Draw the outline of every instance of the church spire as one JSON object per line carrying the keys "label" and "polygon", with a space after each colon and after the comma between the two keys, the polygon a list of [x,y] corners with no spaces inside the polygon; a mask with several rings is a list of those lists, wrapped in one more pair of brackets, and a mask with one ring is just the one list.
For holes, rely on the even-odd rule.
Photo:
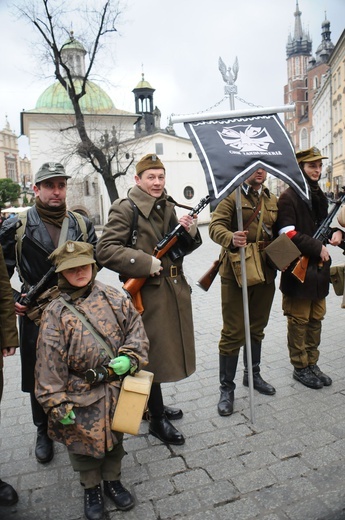
{"label": "church spire", "polygon": [[322,40],[316,51],[316,61],[315,59],[316,64],[325,63],[327,62],[334,49],[334,45],[331,40],[330,22],[331,21],[327,20],[326,11],[325,14],[325,19],[322,24],[321,28],[321,32]]}
{"label": "church spire", "polygon": [[287,56],[288,58],[294,55],[305,55],[310,56],[312,48],[312,41],[308,33],[305,32],[302,27],[301,16],[302,13],[299,8],[298,0],[296,2],[296,10],[294,14],[295,18],[294,33],[292,38],[291,33],[288,38],[288,42],[286,48]]}
{"label": "church spire", "polygon": [[299,5],[297,0],[296,5],[296,10],[294,14],[295,18],[294,37],[295,40],[301,40],[303,37],[303,33],[301,20],[301,16],[302,12],[299,9]]}

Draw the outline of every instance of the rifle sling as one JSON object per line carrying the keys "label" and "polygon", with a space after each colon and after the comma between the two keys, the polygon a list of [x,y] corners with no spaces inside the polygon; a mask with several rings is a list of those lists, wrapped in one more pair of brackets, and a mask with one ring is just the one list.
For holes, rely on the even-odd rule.
{"label": "rifle sling", "polygon": [[248,229],[250,225],[254,220],[257,216],[260,211],[262,203],[262,199],[260,199],[260,200],[255,210],[255,211],[244,225],[243,228],[243,230],[247,230]]}
{"label": "rifle sling", "polygon": [[111,359],[113,359],[115,355],[112,351],[109,346],[100,335],[93,327],[89,322],[86,317],[75,308],[75,306],[66,301],[61,295],[58,299],[74,314],[76,315],[93,336],[102,346],[106,351]]}

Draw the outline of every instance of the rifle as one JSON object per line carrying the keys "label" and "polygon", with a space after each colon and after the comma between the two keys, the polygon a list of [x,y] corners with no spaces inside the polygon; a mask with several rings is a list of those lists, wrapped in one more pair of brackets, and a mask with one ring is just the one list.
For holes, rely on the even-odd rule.
{"label": "rifle", "polygon": [[225,250],[222,255],[219,259],[215,260],[211,266],[199,279],[196,283],[196,285],[205,291],[205,292],[208,291],[219,271],[220,266],[223,260],[226,253]]}
{"label": "rifle", "polygon": [[49,282],[55,274],[55,269],[57,268],[53,265],[37,284],[32,286],[28,291],[25,296],[19,299],[19,303],[22,305],[30,306],[44,290]]}
{"label": "rifle", "polygon": [[[171,232],[165,235],[161,241],[156,244],[152,255],[159,259],[165,255],[178,241],[185,231],[183,225],[178,224]],[[123,288],[130,296],[135,307],[140,314],[142,314],[144,310],[140,293],[140,290],[146,282],[147,278],[143,277],[141,278],[130,278],[124,283]],[[210,196],[206,196],[205,198],[202,198],[196,207],[192,208],[188,215],[192,216],[200,213],[210,202]]]}
{"label": "rifle", "polygon": [[[331,226],[332,221],[345,199],[345,188],[343,188],[343,192],[339,195],[341,196],[335,201],[331,201],[334,206],[323,221],[313,236],[315,238],[321,241],[323,245],[326,245],[331,237],[333,232]],[[301,283],[304,283],[308,265],[309,263],[309,257],[302,255],[291,272]],[[344,250],[345,255],[345,244],[343,241],[338,247]],[[322,267],[322,261],[319,265]]]}

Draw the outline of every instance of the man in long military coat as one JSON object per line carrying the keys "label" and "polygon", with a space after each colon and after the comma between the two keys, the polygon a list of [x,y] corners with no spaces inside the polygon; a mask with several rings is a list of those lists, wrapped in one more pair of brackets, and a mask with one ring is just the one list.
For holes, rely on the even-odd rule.
{"label": "man in long military coat", "polygon": [[[108,222],[105,227],[96,251],[98,261],[106,267],[119,273],[123,279],[143,277],[147,279],[141,291],[144,310],[142,316],[146,332],[150,341],[149,362],[147,369],[155,374],[149,401],[150,423],[149,429],[150,433],[166,443],[179,445],[185,442],[182,434],[169,421],[182,418],[182,411],[164,406],[160,383],[179,381],[191,375],[195,370],[195,350],[190,288],[183,274],[183,256],[176,255],[173,260],[167,253],[159,260],[153,254],[154,247],[167,233],[174,229],[179,222],[186,231],[185,254],[189,253],[202,243],[194,218],[187,214],[178,220],[174,209],[175,204],[169,200],[165,192],[166,172],[163,164],[155,154],[148,154],[139,161],[136,167],[135,186],[129,191],[129,198],[116,200],[110,210]],[[136,240],[132,240],[134,220],[137,220],[135,234]],[[137,210],[137,219],[133,214]]]}

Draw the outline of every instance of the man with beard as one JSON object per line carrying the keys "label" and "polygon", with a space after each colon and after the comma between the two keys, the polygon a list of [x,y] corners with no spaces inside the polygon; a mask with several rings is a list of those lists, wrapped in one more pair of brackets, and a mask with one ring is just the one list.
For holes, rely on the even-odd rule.
{"label": "man with beard", "polygon": [[[311,200],[310,206],[290,187],[281,194],[278,203],[278,217],[276,225],[279,234],[286,233],[299,249],[302,255],[309,258],[304,284],[292,273],[295,263],[282,273],[280,288],[283,294],[283,299],[282,303],[284,314],[287,318],[287,337],[290,361],[294,368],[293,378],[310,388],[319,389],[332,384],[331,378],[322,372],[318,366],[322,321],[326,312],[326,297],[329,291],[330,275],[330,257],[327,247],[320,241],[313,237],[316,231],[328,213],[328,201],[318,184],[322,169],[322,159],[326,159],[316,147],[296,153],[297,160],[303,174],[310,188]],[[342,234],[340,230],[334,229],[329,243],[334,246],[339,245],[342,239]]]}
{"label": "man with beard", "polygon": [[[26,215],[18,215],[24,224],[16,231],[17,217],[5,221],[1,228],[1,242],[9,275],[11,278],[16,267],[22,283],[21,294],[17,294],[19,300],[31,287],[36,285],[47,273],[52,266],[48,258],[56,248],[67,240],[86,241],[96,246],[97,239],[93,225],[87,218],[67,210],[66,203],[67,180],[71,177],[66,173],[63,164],[52,162],[42,164],[35,177],[35,183],[33,187],[35,195],[35,205],[27,211]],[[35,454],[37,461],[41,463],[47,463],[54,457],[53,444],[47,433],[47,417],[43,409],[36,399],[34,392],[34,371],[36,359],[36,345],[39,328],[27,315],[28,307],[16,301],[15,306],[16,312],[19,317],[19,330],[22,371],[22,391],[30,393],[33,421],[37,429],[37,436]],[[57,275],[52,275],[44,289],[50,288],[57,285]]]}
{"label": "man with beard", "polygon": [[[245,324],[242,294],[242,288],[236,276],[237,271],[232,260],[234,255],[239,258],[239,248],[245,248],[246,252],[251,250],[252,246],[257,248],[263,276],[262,280],[251,284],[248,279],[248,293],[253,380],[254,387],[260,394],[273,395],[277,392],[274,387],[262,378],[260,372],[262,342],[264,338],[264,330],[268,322],[275,290],[276,269],[266,262],[264,249],[272,239],[272,228],[277,216],[277,198],[264,185],[268,173],[260,167],[241,185],[241,199],[244,231],[239,230],[236,208],[236,193],[232,193],[220,202],[213,213],[209,228],[209,234],[212,240],[222,246],[220,272],[221,280],[221,291],[223,326],[219,343],[219,364],[220,398],[218,404],[218,413],[222,416],[230,416],[233,412],[235,383],[234,382],[240,349],[245,345]],[[246,348],[243,352],[244,367],[243,385],[249,386]]]}

